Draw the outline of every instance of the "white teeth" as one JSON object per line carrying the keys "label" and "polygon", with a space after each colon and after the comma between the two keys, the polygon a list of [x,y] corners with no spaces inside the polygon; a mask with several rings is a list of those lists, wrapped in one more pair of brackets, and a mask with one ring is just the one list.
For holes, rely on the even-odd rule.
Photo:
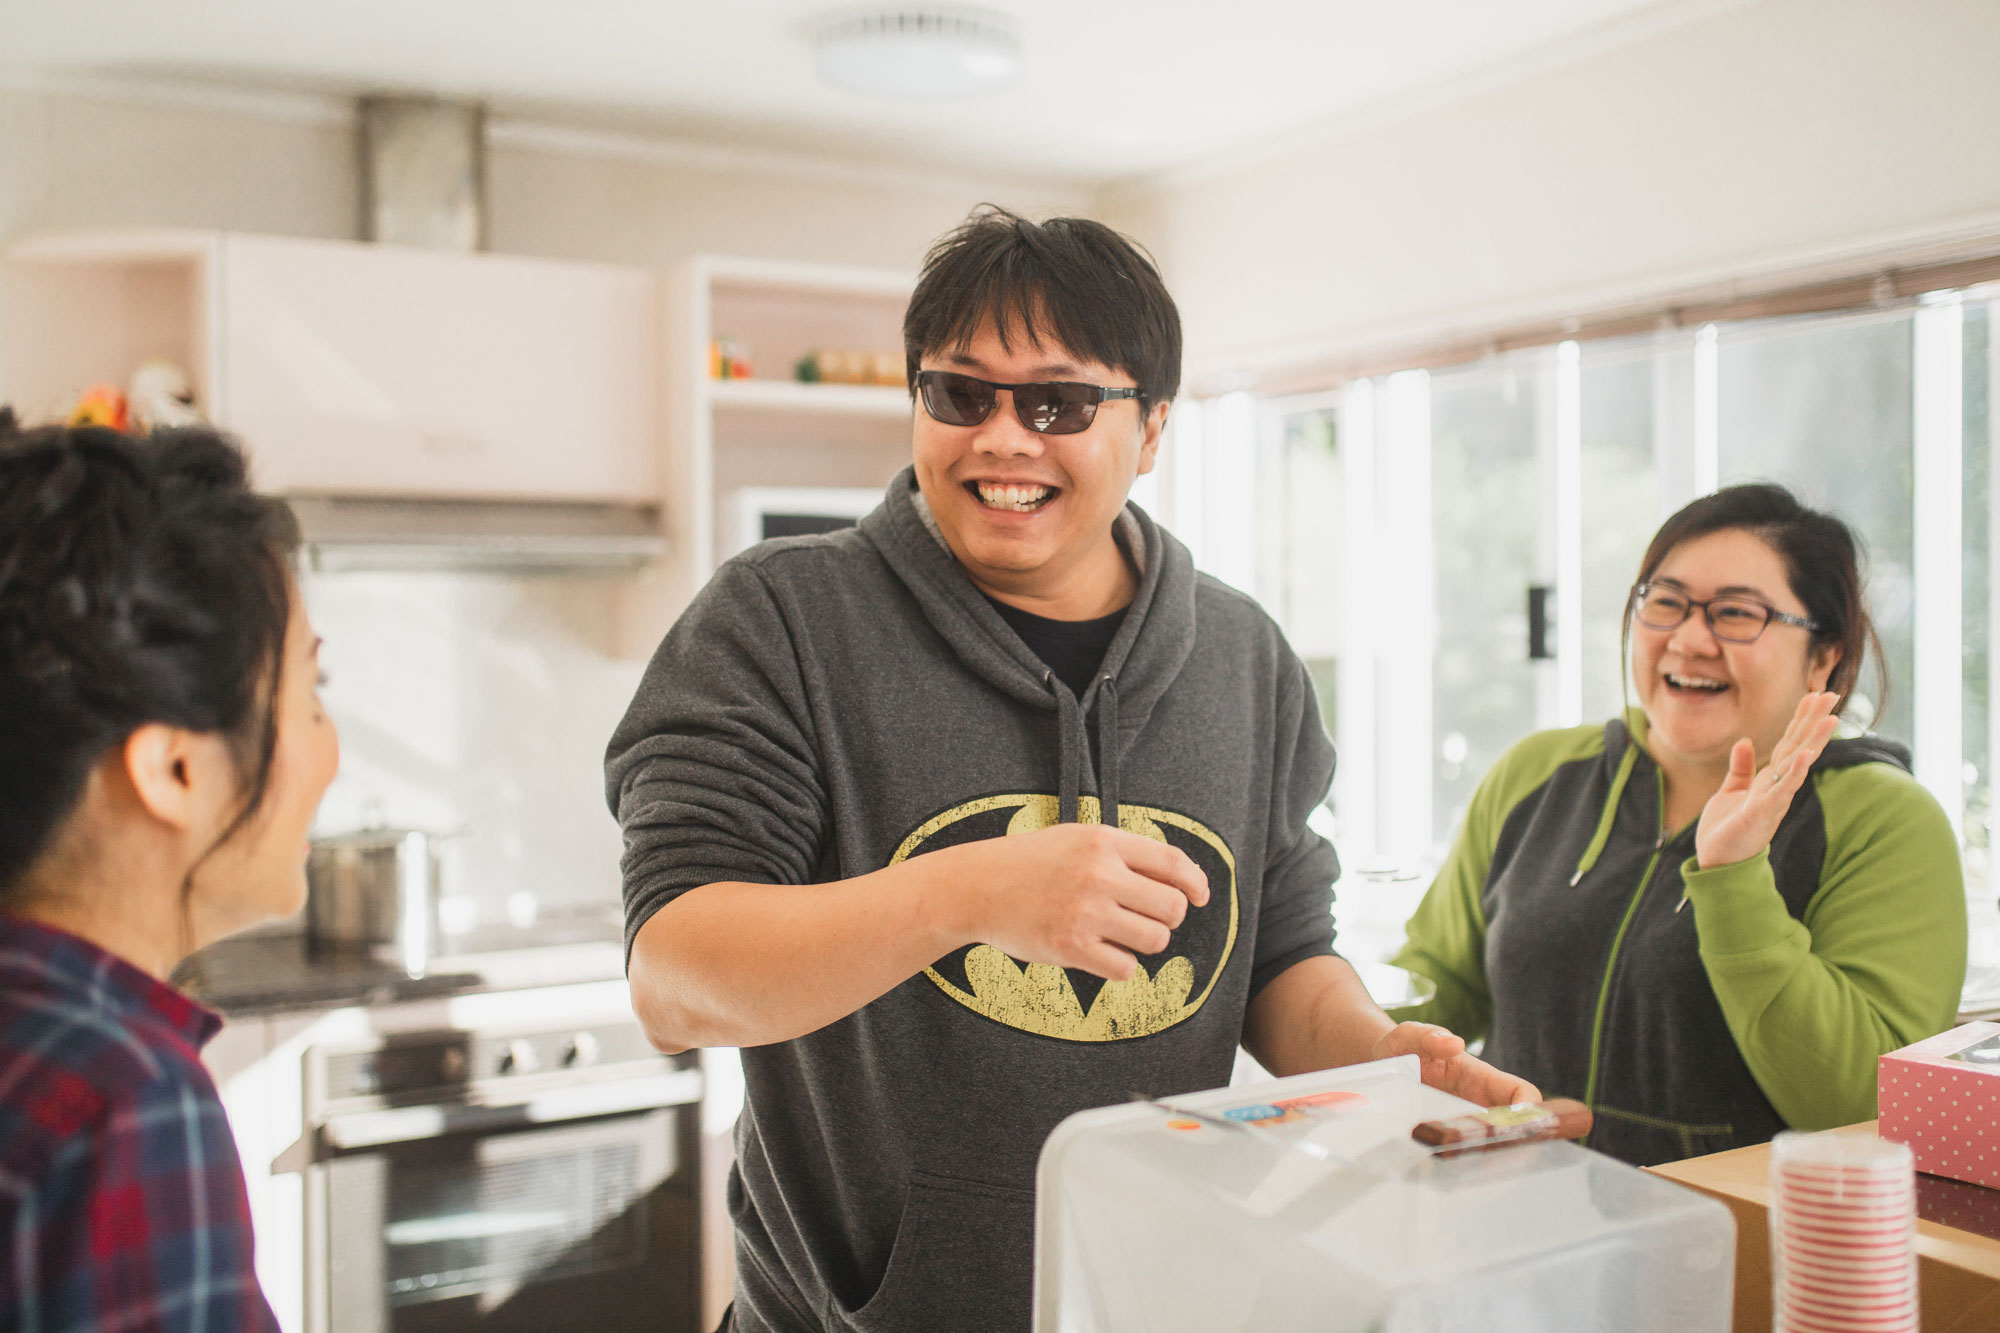
{"label": "white teeth", "polygon": [[1666,673],[1665,678],[1670,684],[1678,687],[1713,692],[1719,692],[1728,688],[1725,682],[1693,677],[1682,676],[1672,673]]}
{"label": "white teeth", "polygon": [[977,489],[982,502],[989,507],[1011,510],[1017,512],[1029,512],[1036,508],[1052,494],[1052,489],[1045,486],[1019,485],[996,485],[978,482]]}

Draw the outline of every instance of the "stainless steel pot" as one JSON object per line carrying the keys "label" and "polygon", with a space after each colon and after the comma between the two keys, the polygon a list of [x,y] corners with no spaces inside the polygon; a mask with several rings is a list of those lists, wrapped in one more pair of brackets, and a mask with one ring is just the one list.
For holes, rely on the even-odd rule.
{"label": "stainless steel pot", "polygon": [[376,828],[312,840],[307,863],[308,892],[307,913],[308,941],[314,953],[325,955],[365,955],[392,961],[412,976],[423,976],[438,949],[442,843],[450,836],[414,830]]}

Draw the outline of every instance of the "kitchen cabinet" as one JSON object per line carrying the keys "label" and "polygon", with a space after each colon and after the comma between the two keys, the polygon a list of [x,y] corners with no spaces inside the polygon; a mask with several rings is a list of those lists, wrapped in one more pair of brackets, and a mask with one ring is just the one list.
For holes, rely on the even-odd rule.
{"label": "kitchen cabinet", "polygon": [[126,383],[141,360],[163,356],[188,370],[202,412],[246,443],[261,487],[289,494],[650,502],[660,495],[660,405],[663,302],[657,276],[643,269],[313,240],[196,232],[142,232],[45,238],[21,243],[7,257],[0,391],[32,421],[59,413],[90,382]]}
{"label": "kitchen cabinet", "polygon": [[[726,554],[732,534],[727,515],[734,492],[752,486],[881,488],[909,460],[911,403],[904,387],[796,381],[793,368],[804,355],[819,350],[893,351],[901,348],[901,322],[915,278],[908,272],[705,255],[682,266],[671,279],[668,349],[668,466],[662,489],[675,561],[667,582],[649,592],[655,610],[654,629],[664,629]],[[720,338],[745,353],[756,373],[747,379],[711,378],[710,345]]]}

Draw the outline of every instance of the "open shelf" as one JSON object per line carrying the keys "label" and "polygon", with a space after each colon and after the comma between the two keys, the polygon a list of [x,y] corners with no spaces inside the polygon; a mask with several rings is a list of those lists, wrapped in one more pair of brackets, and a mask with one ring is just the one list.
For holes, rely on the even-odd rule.
{"label": "open shelf", "polygon": [[912,408],[907,389],[897,386],[879,386],[755,379],[709,380],[705,388],[717,410],[827,413],[832,414],[907,418]]}

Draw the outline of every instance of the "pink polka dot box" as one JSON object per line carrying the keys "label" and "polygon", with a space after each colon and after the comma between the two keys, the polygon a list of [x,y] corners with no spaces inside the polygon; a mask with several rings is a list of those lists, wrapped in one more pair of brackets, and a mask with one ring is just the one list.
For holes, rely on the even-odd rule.
{"label": "pink polka dot box", "polygon": [[2000,1023],[1982,1021],[1969,1023],[1880,1057],[1878,1068],[1879,1136],[1909,1145],[1917,1171],[2000,1189]]}

